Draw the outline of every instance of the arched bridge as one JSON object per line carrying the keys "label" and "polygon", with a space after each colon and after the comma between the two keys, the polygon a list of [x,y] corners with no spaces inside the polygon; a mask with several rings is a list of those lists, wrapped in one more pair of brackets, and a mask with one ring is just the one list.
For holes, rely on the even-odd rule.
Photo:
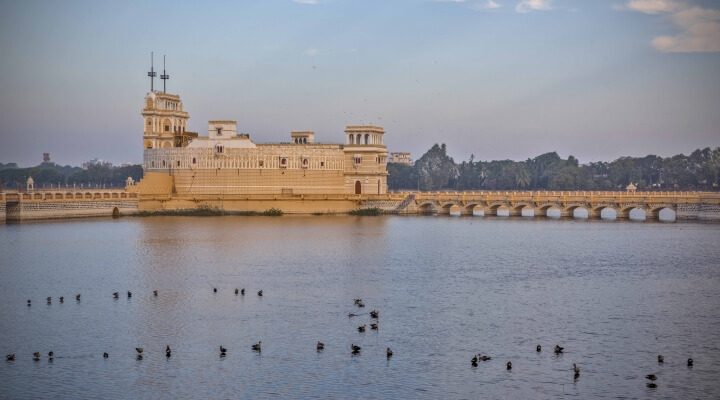
{"label": "arched bridge", "polygon": [[398,213],[428,213],[449,214],[453,207],[459,208],[461,215],[473,215],[475,210],[482,210],[485,215],[497,215],[498,209],[503,208],[508,210],[510,216],[521,216],[524,209],[533,210],[535,216],[546,216],[549,209],[558,209],[562,217],[573,217],[576,209],[586,209],[589,218],[600,218],[603,209],[611,209],[615,211],[617,218],[628,218],[632,209],[644,210],[647,219],[658,219],[661,209],[668,209],[674,211],[677,219],[699,219],[720,220],[720,193],[712,192],[632,192],[598,191],[474,191],[472,192],[398,192],[393,195],[402,196],[407,205],[401,208],[397,206],[394,211]]}

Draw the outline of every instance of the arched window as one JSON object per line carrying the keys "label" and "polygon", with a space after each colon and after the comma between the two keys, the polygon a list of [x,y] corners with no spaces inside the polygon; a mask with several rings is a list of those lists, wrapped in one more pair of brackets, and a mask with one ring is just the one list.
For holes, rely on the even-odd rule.
{"label": "arched window", "polygon": [[370,144],[369,141],[370,136],[371,135],[367,134],[365,136],[365,142],[366,146],[368,144]]}
{"label": "arched window", "polygon": [[349,144],[354,144],[354,136],[355,135],[351,134],[349,136]]}
{"label": "arched window", "polygon": [[356,137],[356,144],[361,144],[362,136],[361,134],[357,134]]}
{"label": "arched window", "polygon": [[195,157],[192,158],[192,163],[195,164],[197,163],[197,161]]}

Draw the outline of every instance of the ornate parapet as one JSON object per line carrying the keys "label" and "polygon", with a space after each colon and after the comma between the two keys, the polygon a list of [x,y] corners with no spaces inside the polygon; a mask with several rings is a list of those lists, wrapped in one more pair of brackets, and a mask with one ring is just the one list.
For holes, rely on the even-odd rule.
{"label": "ornate parapet", "polygon": [[678,204],[676,208],[676,220],[694,220],[698,219],[699,204]]}
{"label": "ornate parapet", "polygon": [[720,221],[720,205],[716,204],[702,204],[698,207],[697,218],[698,220],[709,221]]}

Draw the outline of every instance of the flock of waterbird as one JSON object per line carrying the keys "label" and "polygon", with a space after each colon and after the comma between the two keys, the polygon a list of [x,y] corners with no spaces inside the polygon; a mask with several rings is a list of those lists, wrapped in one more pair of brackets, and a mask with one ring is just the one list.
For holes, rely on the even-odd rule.
{"label": "flock of waterbird", "polygon": [[[471,361],[472,367],[478,367],[479,363],[492,360],[492,357],[478,353],[474,355]],[[372,330],[379,330],[379,311],[373,310],[369,312],[369,316],[376,321],[369,324]],[[655,382],[658,378],[656,374],[649,374],[644,377],[651,382],[646,385],[651,388],[657,387]],[[352,343],[350,347],[352,355],[358,355],[362,348]],[[252,351],[262,352],[262,341],[259,341],[251,346]],[[574,379],[578,379],[580,375],[580,368],[573,362]],[[144,349],[140,347],[135,348],[137,354],[136,358],[142,361]],[[564,347],[555,344],[554,353],[557,355],[563,354]],[[226,347],[219,345],[220,357],[225,357],[228,351]],[[354,299],[354,305],[360,308],[366,307],[361,299]],[[245,288],[240,289],[236,288],[233,294],[245,296]],[[318,352],[324,350],[324,343],[318,341],[315,348]],[[33,352],[33,361],[39,361],[41,357],[41,352]],[[167,359],[172,356],[172,350],[168,344],[165,351]],[[361,333],[366,332],[367,324],[363,324],[356,329]],[[393,355],[393,351],[388,347],[386,350],[386,355],[389,360]],[[7,354],[6,361],[15,361],[15,354]],[[660,364],[664,364],[664,356],[659,354],[656,361]],[[694,363],[693,358],[688,358],[686,366],[692,367]],[[508,371],[512,370],[512,361],[508,361],[505,366]],[[48,351],[48,360],[53,360],[54,356],[54,351]],[[347,316],[350,318],[362,315],[350,312]],[[539,343],[535,348],[538,353],[542,351],[542,347]],[[120,297],[120,292],[114,292],[112,296],[116,299]],[[47,297],[46,301],[48,305],[52,304],[52,297]],[[263,290],[259,290],[256,295],[263,297]],[[32,301],[28,298],[26,306],[32,306]],[[158,297],[158,291],[153,289],[153,296]],[[132,298],[132,292],[127,290],[127,297]],[[60,295],[59,300],[60,304],[64,302],[64,297]],[[109,358],[109,354],[105,351],[102,358]],[[81,294],[75,296],[77,302],[80,302]],[[214,293],[218,292],[218,288],[213,288]]]}
{"label": "flock of waterbird", "polygon": [[[351,354],[356,355],[360,353],[361,347],[351,343]],[[262,341],[257,341],[259,342],[252,345],[251,349],[258,352],[262,352]],[[140,347],[135,348],[137,354],[136,358],[142,361],[144,349]],[[228,349],[220,345],[220,357],[226,357]],[[374,310],[369,313],[372,319],[379,319],[379,311]],[[240,289],[236,288],[233,294],[245,296],[245,288]],[[319,341],[316,343],[316,350],[320,351],[324,350],[325,344]],[[172,350],[168,344],[166,347],[166,357],[169,358],[172,356]],[[358,307],[365,307],[361,299],[355,299],[354,304]],[[41,356],[41,352],[34,352],[33,357],[34,361],[39,361]],[[372,330],[379,330],[379,325],[378,321],[370,324]],[[15,361],[15,354],[9,354],[5,356],[7,361]],[[388,358],[392,357],[393,353],[389,346],[386,350],[386,354]],[[367,325],[363,325],[357,328],[359,332],[365,332]],[[120,296],[120,292],[113,292],[113,298],[118,299]],[[52,304],[52,297],[47,297],[46,301],[48,305]],[[49,360],[53,360],[53,350],[48,353]],[[81,294],[76,294],[76,301],[80,303]],[[349,313],[347,317],[354,317],[361,314]],[[127,290],[127,297],[132,299],[132,292]],[[27,306],[32,306],[32,299],[27,299]],[[263,297],[263,290],[259,290],[256,295]],[[158,297],[158,291],[153,289],[153,296]],[[102,358],[109,358],[109,354],[105,351]],[[59,299],[60,304],[64,302],[64,298],[62,295]],[[218,289],[213,287],[213,293],[217,293]]]}

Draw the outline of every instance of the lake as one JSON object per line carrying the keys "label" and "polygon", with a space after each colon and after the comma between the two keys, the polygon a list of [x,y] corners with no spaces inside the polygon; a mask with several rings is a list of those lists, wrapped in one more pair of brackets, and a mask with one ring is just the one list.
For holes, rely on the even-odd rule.
{"label": "lake", "polygon": [[[1,398],[354,398],[719,398],[720,390],[720,224],[689,222],[597,221],[523,217],[397,216],[366,217],[332,216],[224,217],[130,217],[0,225],[0,352],[17,355],[14,361],[0,361]],[[473,367],[470,360],[477,352],[493,358]],[[648,388],[647,374],[657,374],[656,388]],[[565,347],[563,354],[553,354],[555,344]],[[368,315],[374,309],[381,313],[376,321]],[[137,359],[136,346],[144,349],[142,360]],[[354,299],[362,299],[365,308],[354,306]],[[250,347],[262,340],[261,353]],[[166,344],[172,348],[172,357],[165,357]],[[363,349],[351,355],[351,343]],[[573,362],[582,370],[575,379]],[[246,289],[245,296],[234,293],[235,288]],[[32,360],[35,351],[43,353],[38,361]],[[324,350],[316,350],[318,340],[325,344]],[[219,346],[229,349],[221,358]],[[389,346],[395,355],[385,357]],[[377,321],[379,330],[369,329]]]}

